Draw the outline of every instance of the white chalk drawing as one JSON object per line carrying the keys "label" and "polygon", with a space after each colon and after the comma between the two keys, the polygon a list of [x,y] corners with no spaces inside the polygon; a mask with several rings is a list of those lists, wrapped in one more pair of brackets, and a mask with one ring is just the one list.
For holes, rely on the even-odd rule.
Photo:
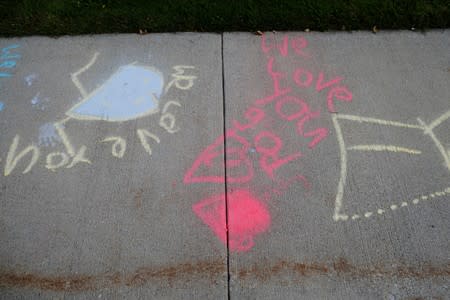
{"label": "white chalk drawing", "polygon": [[66,114],[71,118],[82,120],[101,120],[113,122],[133,120],[142,117],[158,112],[158,103],[163,91],[164,83],[163,75],[157,70],[153,68],[145,66],[140,66],[135,63],[121,67],[102,85],[92,92],[88,94],[78,78],[81,74],[87,71],[95,62],[99,54],[97,51],[89,63],[71,75],[72,80],[84,99],[69,110]]}
{"label": "white chalk drawing", "polygon": [[194,69],[196,68],[193,66],[182,65],[178,65],[173,67],[173,68],[176,72],[170,76],[173,78],[167,85],[165,90],[166,92],[171,88],[173,84],[179,89],[184,90],[188,90],[192,87],[197,76],[184,74],[185,70]]}
{"label": "white chalk drawing", "polygon": [[395,211],[400,208],[406,207],[411,204],[416,205],[421,201],[424,201],[450,194],[450,188],[447,188],[443,191],[432,193],[428,195],[423,195],[410,201],[403,201],[398,203],[394,203],[386,208],[381,207],[375,211],[368,211],[362,214],[355,214],[350,216],[343,211],[344,191],[346,183],[347,173],[347,157],[348,151],[363,151],[392,152],[397,154],[410,155],[419,155],[423,152],[417,149],[406,148],[400,145],[391,145],[373,144],[355,145],[347,146],[345,141],[340,122],[354,122],[379,125],[383,126],[405,128],[405,129],[418,130],[429,136],[438,150],[442,157],[445,166],[450,172],[450,155],[448,150],[446,150],[442,143],[436,136],[433,130],[445,121],[450,119],[450,110],[433,121],[428,125],[418,117],[418,124],[412,124],[388,120],[379,119],[354,115],[340,114],[332,114],[332,120],[336,133],[340,155],[340,176],[335,201],[333,220],[338,221],[357,220],[365,218],[370,218],[376,215],[382,215],[388,211]]}
{"label": "white chalk drawing", "polygon": [[[383,208],[379,208],[374,211],[368,211],[363,214],[355,214],[351,216],[351,220],[358,220],[363,218],[371,218],[372,216],[381,215],[389,211],[395,211],[402,208],[407,207],[411,205],[417,205],[421,202],[429,201],[433,199],[442,197],[450,194],[450,186],[444,190],[435,192],[427,195],[422,195],[409,201],[405,201],[394,203],[389,206]],[[347,217],[345,220],[349,220]],[[339,220],[344,220],[343,218]],[[343,216],[345,215],[340,215]]]}
{"label": "white chalk drawing", "polygon": [[[71,75],[71,79],[83,98],[81,102],[74,106],[66,112],[67,118],[55,123],[56,128],[69,156],[76,157],[75,148],[64,130],[64,124],[71,119],[84,120],[92,120],[114,122],[120,122],[132,120],[159,112],[159,102],[164,90],[164,81],[162,73],[151,67],[138,65],[136,62],[119,68],[105,83],[91,93],[87,92],[78,77],[91,68],[100,54],[96,52],[88,63]],[[119,137],[108,137],[101,142],[109,142],[114,141],[111,152],[114,157],[122,158],[126,150],[126,140]],[[144,149],[148,154],[152,154],[151,147],[146,138],[152,138],[160,144],[160,138],[144,129],[137,129],[137,134]],[[173,118],[168,126],[164,121],[160,121],[161,126],[171,133],[176,132],[174,116],[165,112],[170,104],[181,105],[177,102],[169,102],[164,105],[164,114],[161,118]],[[74,163],[70,163],[66,168],[72,167]],[[90,163],[87,159],[79,161]],[[60,161],[65,161],[62,157]]]}
{"label": "white chalk drawing", "polygon": [[[87,146],[75,147],[66,131],[66,125],[69,120],[119,122],[130,121],[160,112],[159,106],[163,93],[167,93],[172,86],[184,91],[191,89],[197,76],[185,74],[188,69],[191,73],[196,67],[187,65],[174,66],[175,73],[170,75],[172,79],[164,89],[164,79],[162,73],[152,67],[139,65],[135,62],[121,67],[115,72],[101,85],[92,92],[87,92],[79,77],[93,66],[100,54],[96,51],[87,64],[71,74],[71,80],[81,94],[81,100],[66,112],[66,118],[53,123],[45,123],[39,128],[38,145],[31,144],[19,151],[20,136],[16,135],[8,151],[4,172],[5,177],[10,175],[20,161],[28,156],[30,160],[24,169],[23,174],[30,172],[40,157],[40,150],[38,146],[53,147],[62,144],[66,150],[48,153],[45,160],[45,168],[51,171],[55,171],[60,168],[71,168],[80,163],[91,164],[91,160],[87,156]],[[171,134],[177,133],[180,129],[174,114],[176,109],[182,106],[179,102],[170,100],[163,105],[162,112],[159,118],[159,126]],[[143,148],[148,155],[152,155],[152,144],[161,144],[161,138],[145,129],[136,129],[136,134]],[[111,143],[111,153],[113,157],[122,158],[125,154],[128,142],[120,136],[111,136],[98,141],[102,143]],[[31,101],[32,106],[43,110],[48,99],[42,98],[38,92]],[[25,77],[26,84],[31,86],[37,75],[32,74]]]}
{"label": "white chalk drawing", "polygon": [[40,154],[40,150],[36,145],[32,144],[28,146],[20,152],[16,154],[20,139],[20,135],[16,135],[13,140],[12,144],[10,146],[7,156],[4,171],[4,175],[7,176],[14,170],[18,162],[24,157],[31,154],[31,159],[29,163],[22,173],[25,174],[31,171],[33,167],[37,162]]}
{"label": "white chalk drawing", "polygon": [[124,156],[126,149],[126,140],[122,138],[117,136],[118,137],[108,137],[102,140],[101,142],[114,142],[112,145],[112,154],[114,157],[121,158]]}
{"label": "white chalk drawing", "polygon": [[164,106],[162,110],[162,115],[160,119],[159,125],[165,129],[170,133],[172,134],[180,130],[180,128],[174,123],[176,123],[176,119],[174,115],[172,113],[168,113],[167,111],[171,105],[181,107],[181,103],[174,101],[168,101]]}
{"label": "white chalk drawing", "polygon": [[159,145],[160,141],[159,137],[151,133],[144,129],[138,129],[137,132],[139,139],[145,150],[149,155],[152,155],[152,152],[151,147],[148,141],[148,138],[150,138],[157,142]]}
{"label": "white chalk drawing", "polygon": [[31,100],[30,102],[32,106],[34,109],[45,110],[46,106],[46,105],[49,101],[49,99],[47,98],[42,98],[40,94],[40,92],[38,92]]}
{"label": "white chalk drawing", "polygon": [[32,86],[35,80],[37,79],[38,75],[33,73],[34,74],[30,74],[24,77],[24,80],[28,87]]}

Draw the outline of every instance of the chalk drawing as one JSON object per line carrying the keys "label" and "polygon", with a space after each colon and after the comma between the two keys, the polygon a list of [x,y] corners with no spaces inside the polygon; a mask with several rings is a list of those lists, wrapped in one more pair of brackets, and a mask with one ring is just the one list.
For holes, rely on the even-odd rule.
{"label": "chalk drawing", "polygon": [[[218,138],[198,155],[191,167],[185,172],[184,184],[203,183],[227,183],[230,188],[228,195],[229,247],[235,251],[248,251],[254,246],[253,234],[233,234],[236,219],[243,223],[242,228],[253,228],[252,222],[261,224],[259,233],[266,232],[270,223],[270,213],[248,190],[234,189],[234,184],[245,184],[249,186],[254,177],[261,173],[282,187],[262,194],[267,201],[272,193],[279,197],[293,183],[302,182],[304,187],[310,187],[303,175],[284,181],[279,179],[281,167],[302,158],[302,152],[298,150],[285,154],[283,136],[267,128],[263,121],[271,122],[269,110],[273,109],[281,120],[288,122],[299,137],[308,139],[308,147],[312,149],[328,136],[328,128],[312,127],[312,120],[319,119],[320,111],[312,111],[307,101],[293,95],[293,88],[297,85],[302,88],[311,87],[314,81],[314,76],[309,70],[297,69],[293,75],[294,84],[290,84],[288,74],[277,69],[275,53],[287,58],[291,46],[295,55],[305,59],[312,56],[306,51],[307,41],[301,37],[290,40],[286,34],[278,41],[274,35],[270,42],[263,34],[261,46],[262,51],[267,54],[266,71],[271,81],[272,91],[267,95],[258,99],[244,111],[243,120],[231,120],[232,128],[226,130],[226,135]],[[226,232],[224,228],[224,195],[210,197],[194,205],[193,210],[204,223],[209,226],[222,242],[226,243]],[[315,91],[319,92],[328,89],[327,103],[329,111],[334,110],[334,104],[336,100],[347,102],[352,100],[351,92],[340,83],[344,78],[336,77],[326,81],[321,71],[315,81]],[[247,210],[253,210],[261,212],[254,215]],[[252,164],[255,159],[259,165],[259,169]],[[227,178],[223,175],[223,167],[226,167]],[[226,166],[224,166],[224,152],[226,156]],[[248,155],[254,156],[253,153],[257,154],[253,160]],[[251,135],[251,138],[245,138],[244,134]],[[290,133],[289,141],[293,140]],[[299,149],[297,144],[293,149]],[[255,229],[245,229],[251,232]],[[239,201],[235,199],[247,199]]]}
{"label": "chalk drawing", "polygon": [[[275,34],[270,36],[274,42],[268,44],[268,39],[266,34],[261,35],[261,48],[264,53],[269,54],[273,49],[277,49],[279,54],[284,57],[288,56],[289,52],[289,37],[286,35],[283,36],[280,43],[276,44],[277,40],[277,36]],[[291,47],[294,51],[294,53],[305,58],[309,58],[312,56],[305,51],[305,50],[308,45],[308,41],[304,38],[300,36],[291,39]]]}
{"label": "chalk drawing", "polygon": [[121,158],[124,156],[126,149],[126,140],[120,137],[108,137],[104,139],[100,142],[114,142],[112,146],[112,154],[114,157]]}
{"label": "chalk drawing", "polygon": [[273,89],[273,93],[270,95],[260,99],[258,99],[254,102],[258,105],[265,105],[272,102],[277,98],[281,96],[285,95],[291,92],[291,88],[289,87],[280,88],[281,79],[286,78],[286,74],[279,72],[274,71],[273,67],[275,59],[274,57],[270,57],[268,60],[266,68],[267,73],[268,73],[272,80]]}
{"label": "chalk drawing", "polygon": [[24,80],[28,87],[32,86],[33,82],[37,79],[38,75],[33,73],[34,74],[30,74],[24,77]]}
{"label": "chalk drawing", "polygon": [[[96,52],[86,64],[71,75],[71,79],[81,96],[80,101],[66,112],[67,117],[53,123],[46,123],[39,127],[38,145],[42,147],[53,147],[62,144],[66,151],[55,151],[47,154],[44,167],[51,171],[55,171],[60,168],[71,168],[81,163],[89,164],[93,163],[88,157],[88,149],[85,145],[75,146],[66,131],[66,123],[71,120],[92,120],[114,122],[129,121],[159,112],[159,105],[165,89],[163,75],[153,67],[139,65],[135,62],[121,67],[108,78],[105,82],[92,92],[88,92],[79,77],[96,63],[100,53]],[[10,175],[20,161],[24,160],[26,156],[30,156],[31,160],[25,169],[23,173],[28,173],[36,163],[40,155],[38,146],[32,144],[17,154],[17,149],[20,137],[16,135],[10,147],[4,173],[6,177]],[[185,65],[176,65],[170,81],[166,88],[166,91],[172,86],[182,90],[190,90],[198,76],[185,73],[194,70],[195,66]],[[175,109],[182,107],[180,102],[171,100],[164,103],[158,125],[173,135],[181,129],[177,122]],[[125,154],[128,145],[124,138],[117,136],[110,136],[98,141],[102,143],[111,142],[111,153],[113,157],[122,158]],[[137,129],[137,137],[147,154],[152,155],[152,143],[158,143],[162,142],[159,137],[145,129]],[[30,102],[32,106],[41,110],[45,110],[45,103],[49,102],[48,98],[42,98],[39,91]],[[19,46],[11,46],[3,49],[0,59],[21,57],[10,52]],[[25,82],[28,86],[32,86],[37,74],[30,74],[24,77]],[[0,67],[15,68],[16,62],[0,62]],[[10,73],[0,76],[10,77]],[[3,110],[2,102],[0,102],[0,110]]]}
{"label": "chalk drawing", "polygon": [[259,122],[263,120],[265,116],[265,112],[262,109],[254,107],[250,107],[245,111],[244,115],[245,119],[249,121],[247,124],[243,124],[235,120],[232,121],[233,127],[240,131],[244,131],[248,129],[254,128]]}
{"label": "chalk drawing", "polygon": [[184,74],[185,70],[194,69],[196,68],[193,66],[183,65],[179,65],[172,68],[175,70],[175,73],[170,75],[173,79],[166,85],[165,92],[166,92],[171,88],[174,83],[178,89],[185,90],[189,90],[194,85],[194,81],[197,77],[198,76]]}
{"label": "chalk drawing", "polygon": [[[68,155],[72,158],[72,163],[64,157],[68,156],[62,152],[52,152],[47,155],[47,163],[46,168],[53,171],[58,168],[64,167],[67,164],[66,168],[71,168],[80,163],[84,163],[91,164],[91,161],[85,157],[87,148],[84,144],[77,151],[75,148],[69,138],[64,129],[64,125],[62,122],[58,123],[58,122],[53,124],[60,138],[60,140],[65,147]],[[56,164],[53,163],[53,157],[61,157],[60,163]]]}
{"label": "chalk drawing", "polygon": [[[246,139],[239,135],[233,130],[228,130],[224,136],[219,137],[202,152],[198,156],[189,170],[185,173],[184,182],[185,184],[192,183],[224,183],[225,179],[224,175],[214,173],[218,172],[222,173],[224,165],[223,153],[225,150],[228,156],[227,165],[228,170],[230,171],[226,179],[229,183],[245,183],[251,180],[254,175],[254,171],[252,163],[248,156],[248,152],[250,148],[250,144]],[[224,137],[231,141],[227,145],[227,149],[224,149]],[[238,169],[237,175],[231,175],[231,171]],[[236,144],[240,147],[232,146]]]}
{"label": "chalk drawing", "polygon": [[211,197],[194,204],[192,208],[197,217],[207,225],[224,245],[227,245],[227,229],[228,231],[228,246],[231,251],[242,252],[249,251],[254,245],[256,236],[267,231],[271,224],[271,218],[266,206],[249,191],[240,189],[228,193],[228,228],[226,221],[226,203],[225,194],[217,195]]}
{"label": "chalk drawing", "polygon": [[13,44],[3,48],[1,51],[0,60],[12,59],[16,59],[21,57],[21,55],[17,53],[11,53],[11,50],[16,49],[17,49],[21,46],[17,44]]}
{"label": "chalk drawing", "polygon": [[429,135],[432,140],[439,151],[443,157],[445,162],[445,164],[449,171],[450,171],[450,158],[448,154],[448,151],[446,151],[443,145],[436,136],[433,131],[433,129],[443,122],[449,118],[450,118],[450,114],[446,113],[440,117],[429,125],[425,124],[420,118],[417,119],[420,125],[424,127],[424,134]]}
{"label": "chalk drawing", "polygon": [[33,108],[38,109],[44,111],[46,107],[46,103],[50,102],[48,98],[41,98],[40,93],[39,91],[30,101]]}
{"label": "chalk drawing", "polygon": [[162,110],[162,115],[160,118],[159,125],[170,133],[172,134],[180,130],[180,128],[174,124],[177,122],[175,117],[172,113],[168,113],[167,111],[171,105],[179,107],[181,107],[181,103],[174,101],[168,101],[164,106]]}
{"label": "chalk drawing", "polygon": [[40,155],[40,150],[36,145],[32,144],[28,146],[24,149],[18,153],[16,153],[20,140],[20,136],[16,135],[13,140],[12,144],[11,144],[8,152],[4,169],[4,176],[8,176],[15,168],[18,163],[26,156],[30,154],[31,155],[31,159],[27,166],[22,173],[25,174],[29,172],[37,162]]}
{"label": "chalk drawing", "polygon": [[[62,152],[53,152],[49,154],[48,154],[46,158],[46,163],[45,167],[50,170],[53,171],[64,166],[69,163],[69,157],[66,153]],[[59,158],[59,162],[54,163],[57,158]]]}
{"label": "chalk drawing", "polygon": [[87,95],[85,90],[80,84],[77,78],[81,71],[87,70],[86,66],[75,73],[72,77],[75,84],[79,87],[81,94],[86,98],[70,109],[66,114],[74,119],[87,120],[124,121],[136,119],[157,112],[158,110],[158,102],[163,90],[164,83],[162,74],[155,69],[149,67],[134,65],[129,65],[121,67],[99,88]]}
{"label": "chalk drawing", "polygon": [[149,155],[152,155],[152,151],[150,145],[148,141],[148,138],[152,139],[158,143],[159,145],[160,141],[159,137],[154,134],[151,133],[144,129],[138,129],[137,132],[137,134],[141,143],[145,150]]}
{"label": "chalk drawing", "polygon": [[419,150],[402,147],[395,146],[391,145],[386,145],[372,144],[370,145],[359,145],[348,147],[347,150],[368,151],[384,151],[398,153],[419,154],[423,153]]}
{"label": "chalk drawing", "polygon": [[[17,44],[13,44],[8,46],[1,49],[0,56],[0,79],[4,78],[8,78],[12,77],[11,71],[13,71],[11,69],[15,68],[17,64],[17,58],[18,60],[21,56],[21,55],[17,53],[13,53],[14,50],[19,48],[20,46]],[[4,109],[5,103],[0,101],[0,112]],[[1,85],[1,80],[0,83]]]}
{"label": "chalk drawing", "polygon": [[[432,193],[415,198],[409,201],[404,201],[381,208],[376,209],[374,212],[370,211],[365,212],[360,214],[353,214],[349,219],[348,217],[344,220],[359,220],[363,219],[362,217],[367,219],[373,216],[380,216],[390,211],[394,212],[395,211],[404,207],[408,207],[410,205],[417,205],[421,202],[427,201],[445,196],[450,194],[450,187],[443,190]],[[340,219],[343,220],[345,219]]]}
{"label": "chalk drawing", "polygon": [[87,149],[87,147],[83,145],[80,148],[73,158],[72,162],[68,165],[67,166],[66,168],[71,168],[77,164],[82,162],[84,163],[91,164],[91,161],[85,157],[85,153]]}
{"label": "chalk drawing", "polygon": [[[281,140],[278,136],[271,132],[267,131],[262,131],[256,136],[254,141],[256,149],[261,155],[260,158],[260,163],[261,167],[266,173],[270,178],[274,178],[274,171],[283,165],[302,156],[301,152],[294,153],[283,158],[279,158],[279,153],[283,145]],[[267,139],[271,141],[273,146],[271,147],[263,146],[261,140],[263,139]]]}
{"label": "chalk drawing", "polygon": [[59,136],[55,126],[53,123],[44,123],[39,129],[38,140],[38,144],[39,146],[52,147],[62,142],[61,137]]}
{"label": "chalk drawing", "polygon": [[[350,217],[349,215],[343,212],[343,197],[347,174],[347,151],[365,151],[388,152],[406,155],[418,155],[422,153],[422,150],[408,148],[397,145],[369,144],[346,146],[339,121],[346,121],[380,125],[390,127],[396,127],[414,130],[419,130],[430,137],[436,147],[443,158],[445,167],[450,171],[450,159],[448,151],[446,151],[441,141],[436,136],[432,130],[450,118],[450,111],[443,114],[428,125],[418,117],[418,124],[412,124],[394,121],[354,115],[338,114],[332,114],[332,120],[335,128],[340,154],[340,176],[335,201],[335,206],[333,218],[336,221],[358,220],[363,216],[368,219],[376,213],[371,212],[367,212],[363,214],[356,214]],[[408,206],[408,202],[404,201],[400,205],[392,204],[389,208],[392,212],[399,208]],[[386,209],[380,208],[375,212],[379,215],[385,214]],[[443,196],[442,192],[438,193],[432,193],[430,197],[435,198],[436,194]],[[409,203],[418,204],[420,200],[414,199]],[[422,200],[428,199],[428,196],[422,196]]]}
{"label": "chalk drawing", "polygon": [[95,62],[96,61],[99,54],[99,52],[96,52],[88,63],[84,66],[75,72],[71,74],[71,78],[74,84],[78,89],[79,90],[82,97],[86,98],[88,95],[88,94],[84,88],[83,84],[80,81],[78,77],[80,75],[88,70]]}

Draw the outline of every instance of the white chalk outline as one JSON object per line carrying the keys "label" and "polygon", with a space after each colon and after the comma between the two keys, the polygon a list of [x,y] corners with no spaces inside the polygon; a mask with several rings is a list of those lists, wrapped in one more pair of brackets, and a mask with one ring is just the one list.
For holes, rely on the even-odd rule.
{"label": "white chalk outline", "polygon": [[97,58],[100,53],[99,52],[95,52],[94,55],[90,61],[84,66],[77,71],[71,74],[71,78],[74,84],[78,89],[83,98],[85,98],[89,95],[88,94],[84,88],[84,87],[80,81],[79,82],[78,76],[80,75],[89,69],[95,62]]}
{"label": "white chalk outline", "polygon": [[[347,150],[372,151],[387,151],[399,153],[414,154],[421,154],[420,150],[405,148],[400,146],[375,144],[369,145],[357,145],[346,147],[343,136],[341,127],[337,119],[360,122],[361,123],[369,123],[404,128],[421,130],[426,135],[430,136],[439,151],[443,157],[446,167],[450,172],[450,152],[447,152],[442,144],[432,131],[443,122],[450,118],[450,109],[428,125],[419,118],[417,119],[419,124],[411,124],[362,116],[341,114],[332,114],[332,122],[335,128],[340,154],[340,174],[335,201],[335,207],[333,217],[334,221],[343,221],[361,219],[362,217],[369,218],[375,214],[382,215],[387,211],[382,208],[377,209],[375,213],[370,211],[366,212],[362,215],[356,214],[350,216],[342,212],[343,196],[347,175]],[[450,188],[446,188],[445,192],[440,192],[432,193],[427,196],[421,196],[422,201],[430,198],[441,197],[446,194],[450,194]],[[399,205],[395,204],[390,205],[390,210],[394,211],[399,208],[408,206],[408,202],[404,201]],[[410,202],[415,205],[418,204],[420,200],[416,198]]]}
{"label": "white chalk outline", "polygon": [[349,218],[352,220],[360,220],[364,218],[368,219],[374,216],[380,216],[389,211],[395,211],[404,207],[408,207],[410,205],[417,205],[421,202],[427,201],[448,195],[450,195],[450,186],[444,190],[433,193],[426,195],[422,195],[409,201],[404,201],[399,204],[398,203],[394,203],[387,207],[379,208],[373,211],[369,211],[359,214],[354,214]]}
{"label": "white chalk outline", "polygon": [[402,147],[400,147],[392,145],[370,144],[366,145],[358,145],[347,147],[347,150],[366,151],[373,151],[382,152],[384,151],[389,152],[400,153],[417,154],[421,154],[422,152],[418,150]]}

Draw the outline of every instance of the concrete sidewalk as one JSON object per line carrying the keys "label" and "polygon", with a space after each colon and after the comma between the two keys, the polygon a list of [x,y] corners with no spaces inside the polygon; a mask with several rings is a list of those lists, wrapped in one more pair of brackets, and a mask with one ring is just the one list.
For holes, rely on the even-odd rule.
{"label": "concrete sidewalk", "polygon": [[0,222],[0,298],[96,299],[448,299],[450,278],[449,242],[450,154],[450,30],[424,32],[268,33],[261,36],[246,33],[198,34],[101,35],[80,37],[0,39]]}

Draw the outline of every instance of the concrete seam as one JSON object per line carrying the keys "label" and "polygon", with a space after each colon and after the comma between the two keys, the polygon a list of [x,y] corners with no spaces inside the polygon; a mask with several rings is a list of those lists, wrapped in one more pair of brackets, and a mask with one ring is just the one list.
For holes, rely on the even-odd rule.
{"label": "concrete seam", "polygon": [[222,106],[223,118],[223,131],[222,129],[224,140],[224,173],[225,179],[224,183],[225,195],[225,210],[226,230],[227,262],[227,299],[230,300],[230,261],[229,238],[229,232],[228,227],[229,229],[228,200],[228,196],[227,173],[227,158],[226,151],[227,147],[226,128],[226,116],[225,93],[225,77],[224,64],[223,41],[223,33],[221,33],[221,49],[222,71],[222,100],[223,108]]}

